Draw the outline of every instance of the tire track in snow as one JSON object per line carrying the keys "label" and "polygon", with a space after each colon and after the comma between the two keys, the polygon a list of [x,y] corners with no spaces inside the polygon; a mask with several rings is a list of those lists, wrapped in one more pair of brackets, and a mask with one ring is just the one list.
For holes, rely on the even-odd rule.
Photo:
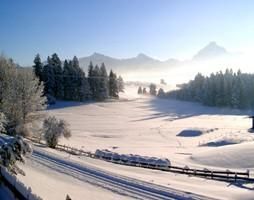
{"label": "tire track in snow", "polygon": [[130,178],[117,176],[111,173],[96,169],[89,166],[79,164],[71,161],[67,161],[59,157],[54,156],[44,152],[35,150],[33,154],[31,159],[36,162],[40,164],[50,168],[61,173],[64,173],[78,179],[107,189],[120,194],[132,197],[138,199],[148,199],[155,200],[162,199],[169,200],[174,199],[189,200],[193,199],[197,200],[206,199],[210,199],[203,196],[185,192],[169,188],[164,187]]}

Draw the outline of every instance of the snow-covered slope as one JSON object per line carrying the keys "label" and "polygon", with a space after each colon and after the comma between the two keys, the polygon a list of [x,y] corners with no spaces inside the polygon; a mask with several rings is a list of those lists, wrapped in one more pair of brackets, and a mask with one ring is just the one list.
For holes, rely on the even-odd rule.
{"label": "snow-covered slope", "polygon": [[254,169],[254,161],[253,157],[254,153],[254,142],[250,142],[246,143],[233,145],[229,145],[210,149],[201,153],[195,154],[191,157],[192,160],[199,163],[209,166],[215,166],[227,168],[232,168]]}
{"label": "snow-covered slope", "polygon": [[[198,104],[164,99],[159,99],[147,96],[136,95],[137,86],[127,86],[126,93],[122,94],[119,101],[81,103],[67,102],[60,102],[46,112],[51,115],[55,115],[68,121],[73,135],[69,140],[61,139],[60,143],[93,152],[97,149],[108,149],[114,152],[129,154],[135,154],[168,158],[173,165],[188,166],[204,168],[225,168],[241,170],[250,169],[253,175],[254,161],[252,156],[254,152],[254,134],[247,132],[251,125],[251,120],[245,117],[251,112],[244,111],[206,107]],[[118,165],[90,158],[71,156],[65,153],[43,148],[46,151],[57,155],[62,159],[83,164],[90,167],[132,178],[180,190],[218,199],[253,199],[253,184],[231,184],[164,172]],[[50,167],[36,161],[37,160],[28,161],[28,165],[23,167],[27,171],[31,171],[31,176],[23,177],[24,182],[32,186],[42,196],[53,190],[53,185],[57,185],[55,191],[61,191],[71,185],[69,190],[65,190],[61,197],[73,189],[72,195],[78,199],[79,195],[85,195],[86,191],[82,187],[89,188],[87,192],[91,200],[94,193],[95,197],[101,198],[100,194],[107,199],[120,199],[110,191],[91,186],[65,174],[60,174]],[[42,186],[37,186],[41,179],[49,183]],[[50,193],[50,199],[57,198]],[[235,141],[228,145],[227,141]]]}

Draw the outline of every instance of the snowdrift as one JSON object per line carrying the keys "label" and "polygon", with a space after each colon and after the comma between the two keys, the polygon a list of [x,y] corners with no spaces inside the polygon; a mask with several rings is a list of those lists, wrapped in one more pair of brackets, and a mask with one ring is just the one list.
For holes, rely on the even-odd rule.
{"label": "snowdrift", "polygon": [[115,162],[119,162],[128,164],[139,165],[144,165],[162,168],[170,167],[171,166],[171,162],[168,160],[169,159],[144,156],[129,154],[120,154],[112,152],[108,150],[99,150],[97,149],[95,153],[95,156],[100,159],[103,159]]}
{"label": "snowdrift", "polygon": [[246,169],[246,168],[250,169],[254,169],[254,161],[253,157],[254,153],[254,142],[246,142],[246,143],[217,147],[216,149],[212,149],[199,153],[194,154],[191,156],[191,160],[197,163],[209,166],[213,166],[227,168],[232,168],[236,169],[237,168]]}

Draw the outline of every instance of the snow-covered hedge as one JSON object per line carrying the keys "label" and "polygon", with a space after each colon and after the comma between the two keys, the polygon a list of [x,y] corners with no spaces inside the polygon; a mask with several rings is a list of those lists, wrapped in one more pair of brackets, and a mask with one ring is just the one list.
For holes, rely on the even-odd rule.
{"label": "snow-covered hedge", "polygon": [[23,174],[22,170],[16,165],[16,161],[24,162],[25,161],[24,156],[32,153],[32,149],[30,144],[23,139],[23,138],[19,136],[13,137],[4,134],[0,134],[0,166],[6,167],[7,169],[13,173],[18,174],[16,173],[21,173]]}
{"label": "snow-covered hedge", "polygon": [[144,165],[162,168],[166,168],[171,166],[171,162],[168,159],[164,158],[160,158],[144,156],[129,154],[120,154],[106,150],[101,150],[97,149],[95,153],[95,156],[100,159],[103,159],[108,160],[113,162],[117,162],[121,163],[139,165]]}
{"label": "snow-covered hedge", "polygon": [[33,194],[31,188],[26,186],[21,182],[17,179],[17,177],[9,173],[6,169],[7,168],[2,167],[0,168],[1,172],[1,176],[5,178],[8,182],[9,183],[21,194],[22,194],[22,196],[28,200],[41,200],[43,199],[35,194]]}

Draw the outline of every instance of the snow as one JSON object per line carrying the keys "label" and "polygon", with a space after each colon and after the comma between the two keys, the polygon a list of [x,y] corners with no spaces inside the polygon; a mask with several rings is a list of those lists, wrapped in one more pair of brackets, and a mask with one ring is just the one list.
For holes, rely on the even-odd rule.
{"label": "snow", "polygon": [[191,157],[192,160],[198,163],[209,166],[213,166],[229,168],[242,169],[254,169],[254,157],[253,159],[254,151],[253,142],[249,142],[249,143],[238,144],[234,145],[229,145],[215,148],[204,151],[200,153],[193,154]]}
{"label": "snow", "polygon": [[[251,174],[254,169],[254,134],[247,132],[251,125],[251,120],[245,117],[252,111],[246,111],[218,108],[206,107],[196,103],[184,102],[137,95],[137,86],[128,86],[119,101],[97,102],[90,102],[82,104],[71,102],[60,102],[46,111],[50,115],[54,115],[67,121],[73,134],[70,139],[61,139],[59,143],[94,152],[98,149],[107,149],[118,154],[112,155],[129,154],[169,159],[173,165],[213,169],[227,169],[245,170],[250,169]],[[232,184],[199,178],[146,169],[124,166],[89,158],[73,156],[46,148],[42,148],[48,152],[53,153],[65,159],[74,161],[129,177],[169,187],[219,199],[253,199],[253,184]],[[91,195],[88,199],[104,197],[102,199],[123,199],[115,197],[115,193],[87,184],[68,176],[41,166],[36,169],[36,163],[32,162],[22,168],[32,174],[23,178],[24,182],[31,185],[34,191],[48,199],[60,199],[67,193],[66,187],[77,200],[83,195]],[[53,191],[64,191],[56,197]],[[46,184],[38,185],[43,180]]]}
{"label": "snow", "polygon": [[105,199],[111,200],[118,199],[131,199],[118,194],[114,193],[86,182],[81,181],[76,178],[69,176],[69,175],[52,170],[31,160],[27,160],[27,164],[20,166],[27,172],[27,176],[19,176],[20,181],[21,180],[32,188],[34,193],[39,194],[43,199],[52,200],[61,199],[65,199],[67,194],[73,199],[92,199],[90,200]]}

